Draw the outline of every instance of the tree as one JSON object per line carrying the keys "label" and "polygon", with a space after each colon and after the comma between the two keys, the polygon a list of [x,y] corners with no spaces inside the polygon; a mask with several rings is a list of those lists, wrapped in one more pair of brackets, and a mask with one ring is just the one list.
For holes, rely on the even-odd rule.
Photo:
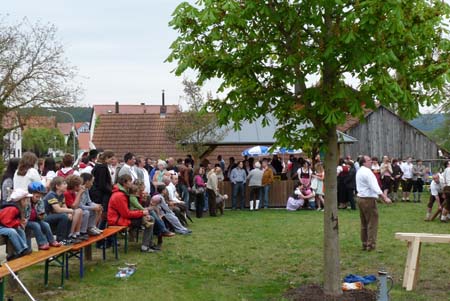
{"label": "tree", "polygon": [[[202,112],[202,109],[206,103],[205,98],[201,92],[201,87],[194,82],[185,78],[182,82],[184,86],[184,99],[188,105],[188,110],[184,112],[176,112],[174,118],[175,122],[167,124],[165,130],[167,136],[171,142],[176,143],[177,147],[186,152],[192,154],[195,158],[199,158],[208,149],[207,142],[216,141],[220,139],[224,133],[219,129],[216,116],[214,114]],[[197,160],[195,161],[201,163]]]}
{"label": "tree", "polygon": [[[4,20],[0,18],[0,121],[7,113],[23,108],[46,106],[60,106],[75,103],[81,89],[74,84],[75,68],[67,64],[62,46],[56,37],[56,27],[51,25],[31,24],[25,19],[19,23],[8,25]],[[0,137],[4,136],[11,128],[5,128],[0,122]],[[0,139],[0,154],[2,152],[4,140]]]}
{"label": "tree", "polygon": [[449,151],[450,149],[450,113],[445,115],[445,120],[442,126],[434,130],[429,133],[429,134],[433,140],[434,139],[436,143],[444,148],[445,150]]}
{"label": "tree", "polygon": [[64,136],[59,129],[55,128],[27,128],[23,133],[23,146],[22,146],[25,151],[31,151],[35,153],[39,157],[48,154],[49,148],[58,149],[65,149],[65,141]]}
{"label": "tree", "polygon": [[[223,99],[213,99],[208,102],[208,108],[217,114],[220,123],[233,122],[237,129],[243,120],[253,121],[271,111],[279,122],[275,136],[279,145],[297,148],[315,141],[323,141],[326,148],[325,171],[328,176],[325,181],[326,203],[324,219],[324,289],[326,294],[341,295],[341,279],[339,262],[338,217],[337,211],[335,167],[337,163],[337,149],[336,126],[344,123],[348,115],[362,118],[364,108],[375,109],[377,102],[389,107],[394,103],[401,115],[411,117],[417,114],[419,105],[438,103],[449,75],[449,41],[444,35],[442,21],[449,13],[449,6],[443,1],[416,0],[381,1],[367,0],[346,1],[336,0],[246,0],[202,0],[195,6],[183,1],[175,10],[170,25],[180,34],[171,46],[171,53],[166,61],[177,61],[175,72],[179,76],[189,69],[195,70],[198,85],[209,79],[218,79],[220,83],[219,92],[226,93]],[[303,130],[299,126],[306,123],[314,126]]]}

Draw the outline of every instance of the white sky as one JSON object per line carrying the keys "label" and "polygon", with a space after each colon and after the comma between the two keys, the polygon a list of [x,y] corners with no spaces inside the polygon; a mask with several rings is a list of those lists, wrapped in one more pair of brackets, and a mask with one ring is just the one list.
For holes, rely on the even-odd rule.
{"label": "white sky", "polygon": [[[84,105],[113,103],[117,101],[124,104],[138,104],[142,102],[149,104],[160,104],[162,88],[166,91],[166,104],[178,104],[183,93],[182,79],[170,72],[176,65],[163,62],[169,54],[169,47],[176,37],[176,33],[168,25],[172,13],[181,0],[89,0],[38,0],[10,0],[2,2],[1,16],[7,15],[6,19],[11,22],[19,21],[26,16],[31,22],[53,23],[58,29],[58,37],[64,45],[66,56],[70,63],[78,68],[79,79],[85,91],[82,103]],[[215,90],[207,85],[204,91],[211,90]]]}

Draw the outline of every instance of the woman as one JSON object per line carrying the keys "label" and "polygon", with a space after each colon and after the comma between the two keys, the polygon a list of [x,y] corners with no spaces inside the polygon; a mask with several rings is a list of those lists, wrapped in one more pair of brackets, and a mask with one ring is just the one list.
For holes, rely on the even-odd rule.
{"label": "woman", "polygon": [[25,152],[19,162],[18,168],[14,175],[13,182],[14,189],[20,188],[24,190],[28,190],[28,185],[33,182],[40,182],[41,178],[39,173],[35,166],[38,161],[38,159],[34,153],[30,152]]}
{"label": "woman", "polygon": [[325,174],[323,166],[321,162],[319,162],[315,164],[315,172],[312,176],[312,181],[316,181],[316,183],[313,188],[314,191],[316,196],[316,200],[318,211],[323,211],[324,209],[324,188],[323,183]]}
{"label": "woman", "polygon": [[377,157],[372,157],[372,168],[371,166],[372,171],[375,175],[378,183],[380,187],[381,188],[382,188],[381,177],[381,169],[379,164],[378,159]]}
{"label": "woman", "polygon": [[98,204],[102,205],[103,209],[103,217],[101,222],[98,229],[104,230],[106,226],[106,215],[108,207],[108,203],[112,193],[112,183],[111,174],[109,169],[109,165],[113,162],[115,154],[111,151],[104,151],[99,157],[92,171],[92,175],[94,176],[94,180],[93,185],[89,192],[91,200]]}
{"label": "woman", "polygon": [[221,172],[221,171],[220,167],[215,167],[208,173],[207,180],[208,178],[206,189],[207,187],[208,200],[208,204],[210,216],[215,217],[217,216],[216,211],[216,196],[219,192],[218,185],[218,181],[217,174]]}
{"label": "woman", "polygon": [[309,187],[311,182],[312,172],[312,171],[309,166],[309,162],[305,160],[302,165],[302,167],[297,170],[298,177],[300,182],[307,187]]}
{"label": "woman", "polygon": [[260,201],[262,198],[262,182],[263,172],[261,169],[261,165],[258,161],[254,165],[255,168],[250,171],[247,178],[248,182],[248,186],[250,187],[250,210],[252,211],[253,209],[258,210],[260,206]]}
{"label": "woman", "polygon": [[338,203],[338,207],[339,209],[343,209],[347,208],[348,198],[347,192],[348,192],[346,185],[345,186],[346,179],[349,173],[350,169],[349,165],[345,162],[344,158],[340,158],[339,163],[337,167],[337,185]]}
{"label": "woman", "polygon": [[382,184],[382,188],[383,194],[387,197],[392,192],[393,180],[393,169],[390,160],[388,156],[383,156],[383,161],[381,165],[380,170]]}
{"label": "woman", "polygon": [[166,175],[167,171],[167,164],[166,162],[162,160],[158,160],[157,166],[157,170],[154,175],[152,181],[152,183],[155,188],[159,186],[160,185],[164,185],[163,177]]}
{"label": "woman", "polygon": [[393,196],[392,201],[397,201],[398,197],[398,189],[400,185],[401,180],[403,173],[401,168],[399,164],[399,160],[397,159],[393,159],[392,164],[392,171],[393,169],[392,177],[393,175],[392,194]]}
{"label": "woman", "polygon": [[57,176],[56,171],[57,171],[56,164],[55,160],[53,158],[49,157],[45,159],[44,162],[42,173],[43,182],[47,189],[49,188],[50,182],[51,182],[53,178]]}
{"label": "woman", "polygon": [[13,181],[14,175],[18,167],[20,159],[16,158],[11,158],[8,162],[7,168],[4,174],[3,174],[1,186],[2,198],[2,204],[6,203],[10,196],[14,188],[13,183]]}
{"label": "woman", "polygon": [[205,169],[204,167],[200,167],[195,171],[194,181],[195,189],[196,187],[195,199],[196,217],[198,218],[202,218],[204,205],[205,205],[205,193],[206,185],[203,179],[205,174]]}
{"label": "woman", "polygon": [[270,188],[273,183],[274,179],[274,174],[271,168],[268,163],[268,159],[263,159],[262,164],[263,175],[262,179],[263,193],[264,207],[266,210],[269,206],[269,194]]}

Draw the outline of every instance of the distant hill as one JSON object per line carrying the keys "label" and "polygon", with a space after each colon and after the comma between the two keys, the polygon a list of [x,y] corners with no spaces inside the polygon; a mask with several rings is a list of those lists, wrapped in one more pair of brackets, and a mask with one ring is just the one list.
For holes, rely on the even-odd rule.
{"label": "distant hill", "polygon": [[439,114],[424,114],[410,121],[409,123],[418,129],[424,132],[428,132],[432,131],[441,126],[442,126],[445,120],[445,115],[441,113]]}
{"label": "distant hill", "polygon": [[[24,115],[37,116],[56,116],[56,122],[72,122],[71,118],[67,114],[56,112],[48,111],[47,108],[24,108],[19,110],[20,114]],[[90,122],[92,112],[92,108],[88,107],[63,107],[56,110],[64,111],[69,113],[73,115],[75,122]]]}

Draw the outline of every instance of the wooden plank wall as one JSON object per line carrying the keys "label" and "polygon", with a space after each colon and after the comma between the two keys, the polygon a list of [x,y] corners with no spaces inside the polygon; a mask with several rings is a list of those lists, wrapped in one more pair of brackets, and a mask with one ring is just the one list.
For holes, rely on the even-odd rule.
{"label": "wooden plank wall", "polygon": [[348,131],[346,133],[358,139],[357,143],[341,145],[340,151],[342,156],[350,155],[354,158],[361,154],[367,154],[372,156],[376,156],[381,160],[382,155],[386,155],[396,158],[404,158],[411,156],[415,159],[438,159],[438,147],[435,143],[422,133],[411,125],[383,107],[381,107],[376,111],[372,112],[366,119],[366,121],[361,123]]}
{"label": "wooden plank wall", "polygon": [[[289,196],[293,194],[294,190],[295,181],[289,180],[282,181],[278,180],[272,184],[269,194],[269,207],[275,208],[286,207],[287,200]],[[225,181],[219,183],[219,187],[220,193],[229,195],[229,199],[225,203],[226,208],[231,208],[231,199],[232,195],[231,190],[231,182]],[[246,186],[246,191],[245,195],[246,201],[246,207],[249,208],[249,201],[250,195],[248,186]],[[238,207],[239,205],[239,198],[238,200]]]}

